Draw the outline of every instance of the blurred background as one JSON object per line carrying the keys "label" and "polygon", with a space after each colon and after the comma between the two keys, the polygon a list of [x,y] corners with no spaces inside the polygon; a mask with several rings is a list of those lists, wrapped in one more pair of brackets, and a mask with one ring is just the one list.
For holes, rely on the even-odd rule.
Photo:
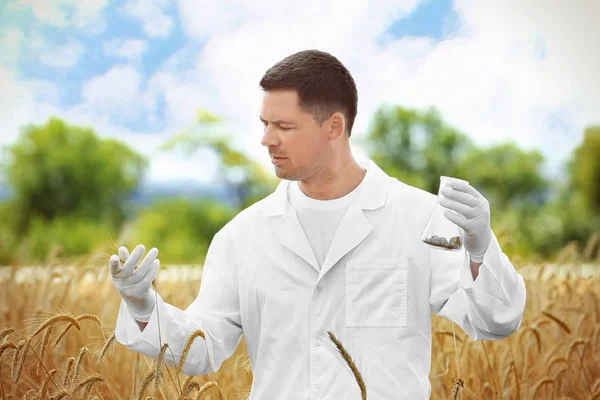
{"label": "blurred background", "polygon": [[239,211],[273,192],[278,182],[266,150],[260,144],[263,129],[258,118],[262,93],[257,83],[267,68],[293,52],[313,47],[331,53],[347,66],[359,87],[359,110],[351,140],[356,155],[369,157],[393,177],[436,194],[441,174],[466,179],[491,202],[492,227],[511,260],[557,260],[567,247],[580,256],[594,259],[600,226],[600,28],[593,17],[600,15],[600,3],[590,0],[549,5],[541,1],[517,2],[422,0],[351,2],[341,1],[291,3],[263,1],[212,2],[192,0],[87,0],[4,0],[0,6],[0,265],[37,265],[51,258],[71,262],[98,252],[112,253],[119,245],[157,247],[164,264],[201,264],[213,235]]}

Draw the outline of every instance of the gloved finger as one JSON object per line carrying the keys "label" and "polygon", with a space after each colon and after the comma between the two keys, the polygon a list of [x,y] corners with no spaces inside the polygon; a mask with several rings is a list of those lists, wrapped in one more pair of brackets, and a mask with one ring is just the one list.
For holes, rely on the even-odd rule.
{"label": "gloved finger", "polygon": [[113,254],[110,258],[109,262],[109,266],[110,272],[112,276],[116,276],[121,270],[119,256]]}
{"label": "gloved finger", "polygon": [[476,207],[480,204],[480,200],[475,198],[470,194],[456,190],[455,190],[450,187],[444,187],[442,190],[442,195],[448,199],[455,200],[463,204],[465,204],[471,207]]}
{"label": "gloved finger", "polygon": [[158,273],[160,267],[160,263],[159,259],[155,259],[154,261],[141,281],[141,284],[145,286],[150,287],[152,283],[152,282],[156,277]]}
{"label": "gloved finger", "polygon": [[446,208],[456,212],[469,219],[475,217],[474,213],[476,209],[452,199],[448,198],[442,198],[439,202],[442,206]]}
{"label": "gloved finger", "polygon": [[140,245],[136,246],[132,253],[130,257],[128,257],[123,267],[124,271],[129,274],[133,274],[134,269],[140,259],[144,253],[145,249],[145,248],[142,244],[138,244]]}
{"label": "gloved finger", "polygon": [[148,251],[148,252],[146,256],[142,262],[136,270],[135,274],[145,275],[147,271],[152,265],[153,261],[154,262],[158,255],[158,250],[157,248],[153,248]]}
{"label": "gloved finger", "polygon": [[467,225],[467,219],[462,215],[458,214],[458,213],[447,210],[444,211],[444,216],[452,222],[459,226],[460,227],[464,229],[462,230],[468,231],[465,228]]}
{"label": "gloved finger", "polygon": [[121,261],[123,264],[128,259],[130,255],[127,248],[125,246],[121,246],[118,250],[118,254]]}
{"label": "gloved finger", "polygon": [[451,188],[472,195],[475,199],[479,199],[483,196],[473,187],[467,183],[466,182],[458,181],[451,181],[449,184]]}

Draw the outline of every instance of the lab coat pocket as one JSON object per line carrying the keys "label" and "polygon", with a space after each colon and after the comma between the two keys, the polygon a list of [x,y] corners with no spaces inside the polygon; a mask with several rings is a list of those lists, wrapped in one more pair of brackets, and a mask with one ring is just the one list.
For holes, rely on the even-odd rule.
{"label": "lab coat pocket", "polygon": [[346,265],[345,282],[345,318],[347,327],[407,327],[407,275],[408,258],[384,258],[365,261],[349,260]]}

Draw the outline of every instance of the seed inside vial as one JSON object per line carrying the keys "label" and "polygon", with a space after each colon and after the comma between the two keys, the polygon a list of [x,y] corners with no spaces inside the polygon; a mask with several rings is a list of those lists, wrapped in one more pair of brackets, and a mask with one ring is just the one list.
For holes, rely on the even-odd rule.
{"label": "seed inside vial", "polygon": [[455,236],[449,239],[435,235],[434,235],[424,240],[425,243],[436,246],[451,249],[459,249],[461,246],[461,241],[459,236]]}

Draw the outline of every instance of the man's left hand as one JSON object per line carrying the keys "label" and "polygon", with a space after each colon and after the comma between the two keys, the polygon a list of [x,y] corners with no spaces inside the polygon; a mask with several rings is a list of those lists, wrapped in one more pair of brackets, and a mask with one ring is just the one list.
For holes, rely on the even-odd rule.
{"label": "man's left hand", "polygon": [[[464,244],[465,248],[469,253],[471,261],[481,263],[491,240],[491,234],[490,211],[489,202],[475,189],[466,182],[456,181],[451,181],[448,185],[442,188],[441,192],[446,198],[440,199],[440,205],[449,209],[444,211],[444,215],[451,221],[460,227],[464,232]],[[456,214],[448,210],[456,211]]]}

